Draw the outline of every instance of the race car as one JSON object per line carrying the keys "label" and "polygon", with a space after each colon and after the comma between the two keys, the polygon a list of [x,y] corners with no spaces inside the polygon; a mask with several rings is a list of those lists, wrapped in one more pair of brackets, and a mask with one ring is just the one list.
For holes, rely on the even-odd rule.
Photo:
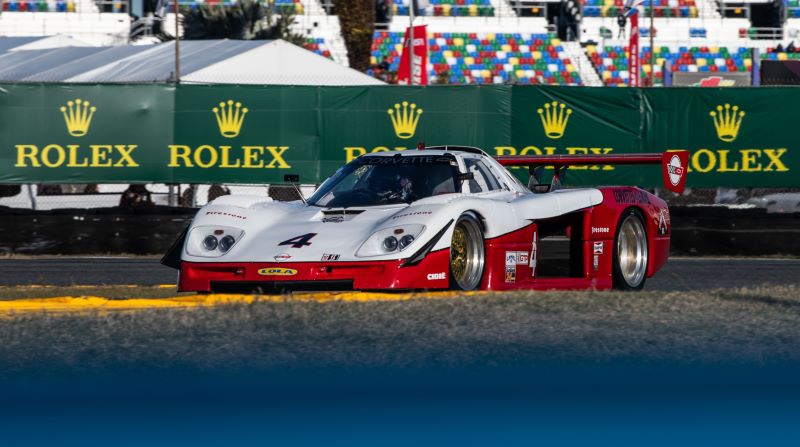
{"label": "race car", "polygon": [[[216,292],[237,291],[271,293],[299,290],[387,290],[429,289],[488,290],[536,289],[641,289],[647,280],[667,262],[670,243],[670,218],[666,202],[644,190],[629,186],[570,189],[561,187],[568,167],[580,165],[661,164],[665,187],[676,192],[684,190],[688,152],[675,150],[661,154],[569,155],[493,157],[478,148],[463,146],[435,146],[403,151],[374,153],[360,156],[334,173],[307,199],[284,203],[260,196],[221,196],[201,209],[161,262],[179,269],[179,291]],[[505,167],[526,166],[532,175],[526,186]],[[552,181],[542,181],[544,168],[552,166]],[[285,179],[297,183],[297,176],[288,175]]]}

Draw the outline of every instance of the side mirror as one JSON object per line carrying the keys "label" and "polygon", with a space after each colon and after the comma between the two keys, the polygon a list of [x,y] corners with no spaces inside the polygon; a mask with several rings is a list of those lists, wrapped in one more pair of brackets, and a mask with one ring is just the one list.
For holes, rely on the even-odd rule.
{"label": "side mirror", "polygon": [[284,175],[284,182],[291,183],[299,183],[300,179],[299,175],[297,174],[288,174]]}
{"label": "side mirror", "polygon": [[457,176],[457,181],[462,182],[466,180],[473,180],[474,178],[474,173],[470,172],[468,173],[459,173]]}

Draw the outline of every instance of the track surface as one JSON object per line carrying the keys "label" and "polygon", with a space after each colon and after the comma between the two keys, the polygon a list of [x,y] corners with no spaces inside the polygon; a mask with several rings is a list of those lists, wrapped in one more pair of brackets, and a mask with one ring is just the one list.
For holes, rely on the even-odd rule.
{"label": "track surface", "polygon": [[[175,283],[177,274],[175,270],[160,265],[158,259],[103,257],[89,258],[69,258],[0,259],[0,284],[9,286],[22,285],[114,285],[118,284],[135,285],[151,285]],[[656,276],[648,280],[645,290],[660,291],[703,290],[722,288],[751,287],[765,285],[792,285],[798,283],[800,275],[800,259],[714,258],[673,258]]]}

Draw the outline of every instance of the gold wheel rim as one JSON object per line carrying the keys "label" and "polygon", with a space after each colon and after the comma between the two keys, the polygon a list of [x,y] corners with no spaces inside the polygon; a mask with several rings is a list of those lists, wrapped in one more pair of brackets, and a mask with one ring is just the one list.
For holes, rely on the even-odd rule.
{"label": "gold wheel rim", "polygon": [[457,278],[463,278],[466,270],[466,260],[467,242],[465,234],[461,227],[456,227],[453,234],[451,246],[451,266],[452,274]]}

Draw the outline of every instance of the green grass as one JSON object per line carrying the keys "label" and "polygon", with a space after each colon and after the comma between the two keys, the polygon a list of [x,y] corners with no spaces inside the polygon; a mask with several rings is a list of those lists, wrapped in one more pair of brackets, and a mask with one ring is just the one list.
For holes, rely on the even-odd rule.
{"label": "green grass", "polygon": [[[622,361],[665,362],[691,364],[800,362],[800,289],[794,286],[690,293],[529,292],[501,293],[491,296],[392,302],[301,302],[292,300],[191,309],[168,309],[71,315],[24,314],[0,322],[0,362],[6,374],[46,365],[79,371],[126,365],[187,366],[211,370],[282,369],[307,366],[388,367],[490,365],[549,362],[589,362],[601,364]],[[119,298],[131,289],[96,288],[87,294]],[[135,288],[135,296],[170,296],[172,289]],[[4,288],[3,297],[29,297],[31,292],[25,288]],[[67,293],[70,289],[52,289],[52,293]]]}

